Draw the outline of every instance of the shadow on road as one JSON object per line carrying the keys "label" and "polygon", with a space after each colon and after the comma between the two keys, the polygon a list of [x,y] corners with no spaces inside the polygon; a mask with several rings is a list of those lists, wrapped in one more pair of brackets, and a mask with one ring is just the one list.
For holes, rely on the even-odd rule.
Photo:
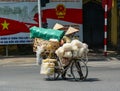
{"label": "shadow on road", "polygon": [[101,81],[100,79],[96,78],[88,78],[83,82],[90,82]]}
{"label": "shadow on road", "polygon": [[56,79],[58,80],[48,79],[43,79],[46,81],[62,81],[75,82],[91,82],[102,81],[100,79],[96,78],[87,78],[86,80],[82,81],[83,80],[77,81],[75,79],[71,78],[64,79],[60,78]]}
{"label": "shadow on road", "polygon": [[102,81],[100,79],[96,78],[86,78],[88,79],[81,81],[83,80],[77,81],[73,79],[69,79],[65,81],[74,82],[91,82]]}

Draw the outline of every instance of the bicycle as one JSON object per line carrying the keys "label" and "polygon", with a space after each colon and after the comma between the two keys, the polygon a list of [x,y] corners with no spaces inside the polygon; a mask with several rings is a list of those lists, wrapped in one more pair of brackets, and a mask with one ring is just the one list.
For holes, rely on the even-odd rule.
{"label": "bicycle", "polygon": [[57,57],[56,56],[57,61],[56,61],[54,69],[54,73],[52,75],[48,75],[48,80],[57,80],[60,76],[61,74],[61,76],[66,73],[66,78],[62,77],[64,79],[74,79],[75,81],[86,80],[86,79],[88,75],[88,73],[87,60],[88,62],[87,58],[82,57],[84,58],[73,58],[69,59],[69,64],[65,67],[63,66],[59,58]]}
{"label": "bicycle", "polygon": [[[46,49],[42,54],[41,52],[41,56],[45,59],[43,60],[49,59],[47,61],[48,61],[48,63],[45,65],[41,66],[41,68],[44,68],[44,66],[46,70],[44,72],[41,70],[42,71],[41,74],[43,74],[47,75],[47,79],[50,80],[57,80],[61,75],[64,80],[64,75],[66,72],[66,78],[69,79],[75,79],[77,81],[81,80],[85,80],[87,78],[88,74],[88,69],[87,64],[88,60],[87,53],[89,52],[85,51],[83,54],[83,55],[78,57],[74,55],[74,50],[71,50],[71,57],[66,57],[68,63],[67,66],[65,63],[65,67],[62,62],[62,61],[65,57],[58,57],[60,56],[55,53],[55,52],[60,46],[55,47],[57,46],[54,43],[54,41],[52,45],[51,42],[49,43],[45,49]],[[54,59],[57,61],[54,61],[54,65],[55,64],[53,67],[53,60],[52,63],[52,67],[53,68],[49,67],[49,61],[50,60],[52,59]],[[56,49],[53,48],[56,47]]]}

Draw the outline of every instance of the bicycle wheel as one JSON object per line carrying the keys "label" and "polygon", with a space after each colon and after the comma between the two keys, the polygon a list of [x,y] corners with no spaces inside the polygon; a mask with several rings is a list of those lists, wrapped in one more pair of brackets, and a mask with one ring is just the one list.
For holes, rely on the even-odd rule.
{"label": "bicycle wheel", "polygon": [[85,62],[84,61],[80,61],[78,60],[74,62],[73,63],[71,66],[71,74],[72,74],[74,79],[77,81],[81,80],[85,80],[87,78],[88,74],[88,68]]}

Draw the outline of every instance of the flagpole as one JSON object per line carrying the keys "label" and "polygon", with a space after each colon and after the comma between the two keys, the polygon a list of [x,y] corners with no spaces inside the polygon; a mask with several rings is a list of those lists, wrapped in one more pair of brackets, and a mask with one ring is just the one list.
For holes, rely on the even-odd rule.
{"label": "flagpole", "polygon": [[41,27],[41,0],[38,0],[38,10],[39,22],[39,27]]}

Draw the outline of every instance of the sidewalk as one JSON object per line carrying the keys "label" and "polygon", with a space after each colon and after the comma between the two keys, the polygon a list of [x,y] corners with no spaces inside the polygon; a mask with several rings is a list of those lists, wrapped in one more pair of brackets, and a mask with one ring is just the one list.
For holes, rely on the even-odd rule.
{"label": "sidewalk", "polygon": [[119,61],[120,59],[120,54],[119,54],[115,51],[107,51],[107,56],[105,56],[103,51],[91,51],[88,53],[89,59],[89,61]]}
{"label": "sidewalk", "polygon": [[107,56],[104,55],[104,52],[96,52],[94,51],[92,52],[93,51],[89,52],[88,56],[89,60],[88,64],[87,65],[89,66],[98,67],[111,66],[109,67],[116,66],[120,66],[120,54],[119,54],[115,51],[107,51]]}
{"label": "sidewalk", "polygon": [[[88,65],[100,66],[104,65],[119,64],[120,64],[120,55],[118,55],[113,51],[109,51],[107,56],[104,56],[104,53],[90,52],[88,55]],[[38,65],[36,63],[36,59],[35,55],[31,55],[27,56],[7,56],[9,57],[4,56],[0,56],[0,66],[3,65],[13,65],[11,66],[15,65],[13,66],[24,65],[22,66],[31,65]]]}
{"label": "sidewalk", "polygon": [[0,56],[0,65],[25,65],[23,64],[27,65],[32,64],[30,65],[35,64],[36,64],[36,57],[33,55],[29,55],[27,56],[7,56],[9,57],[4,56]]}

